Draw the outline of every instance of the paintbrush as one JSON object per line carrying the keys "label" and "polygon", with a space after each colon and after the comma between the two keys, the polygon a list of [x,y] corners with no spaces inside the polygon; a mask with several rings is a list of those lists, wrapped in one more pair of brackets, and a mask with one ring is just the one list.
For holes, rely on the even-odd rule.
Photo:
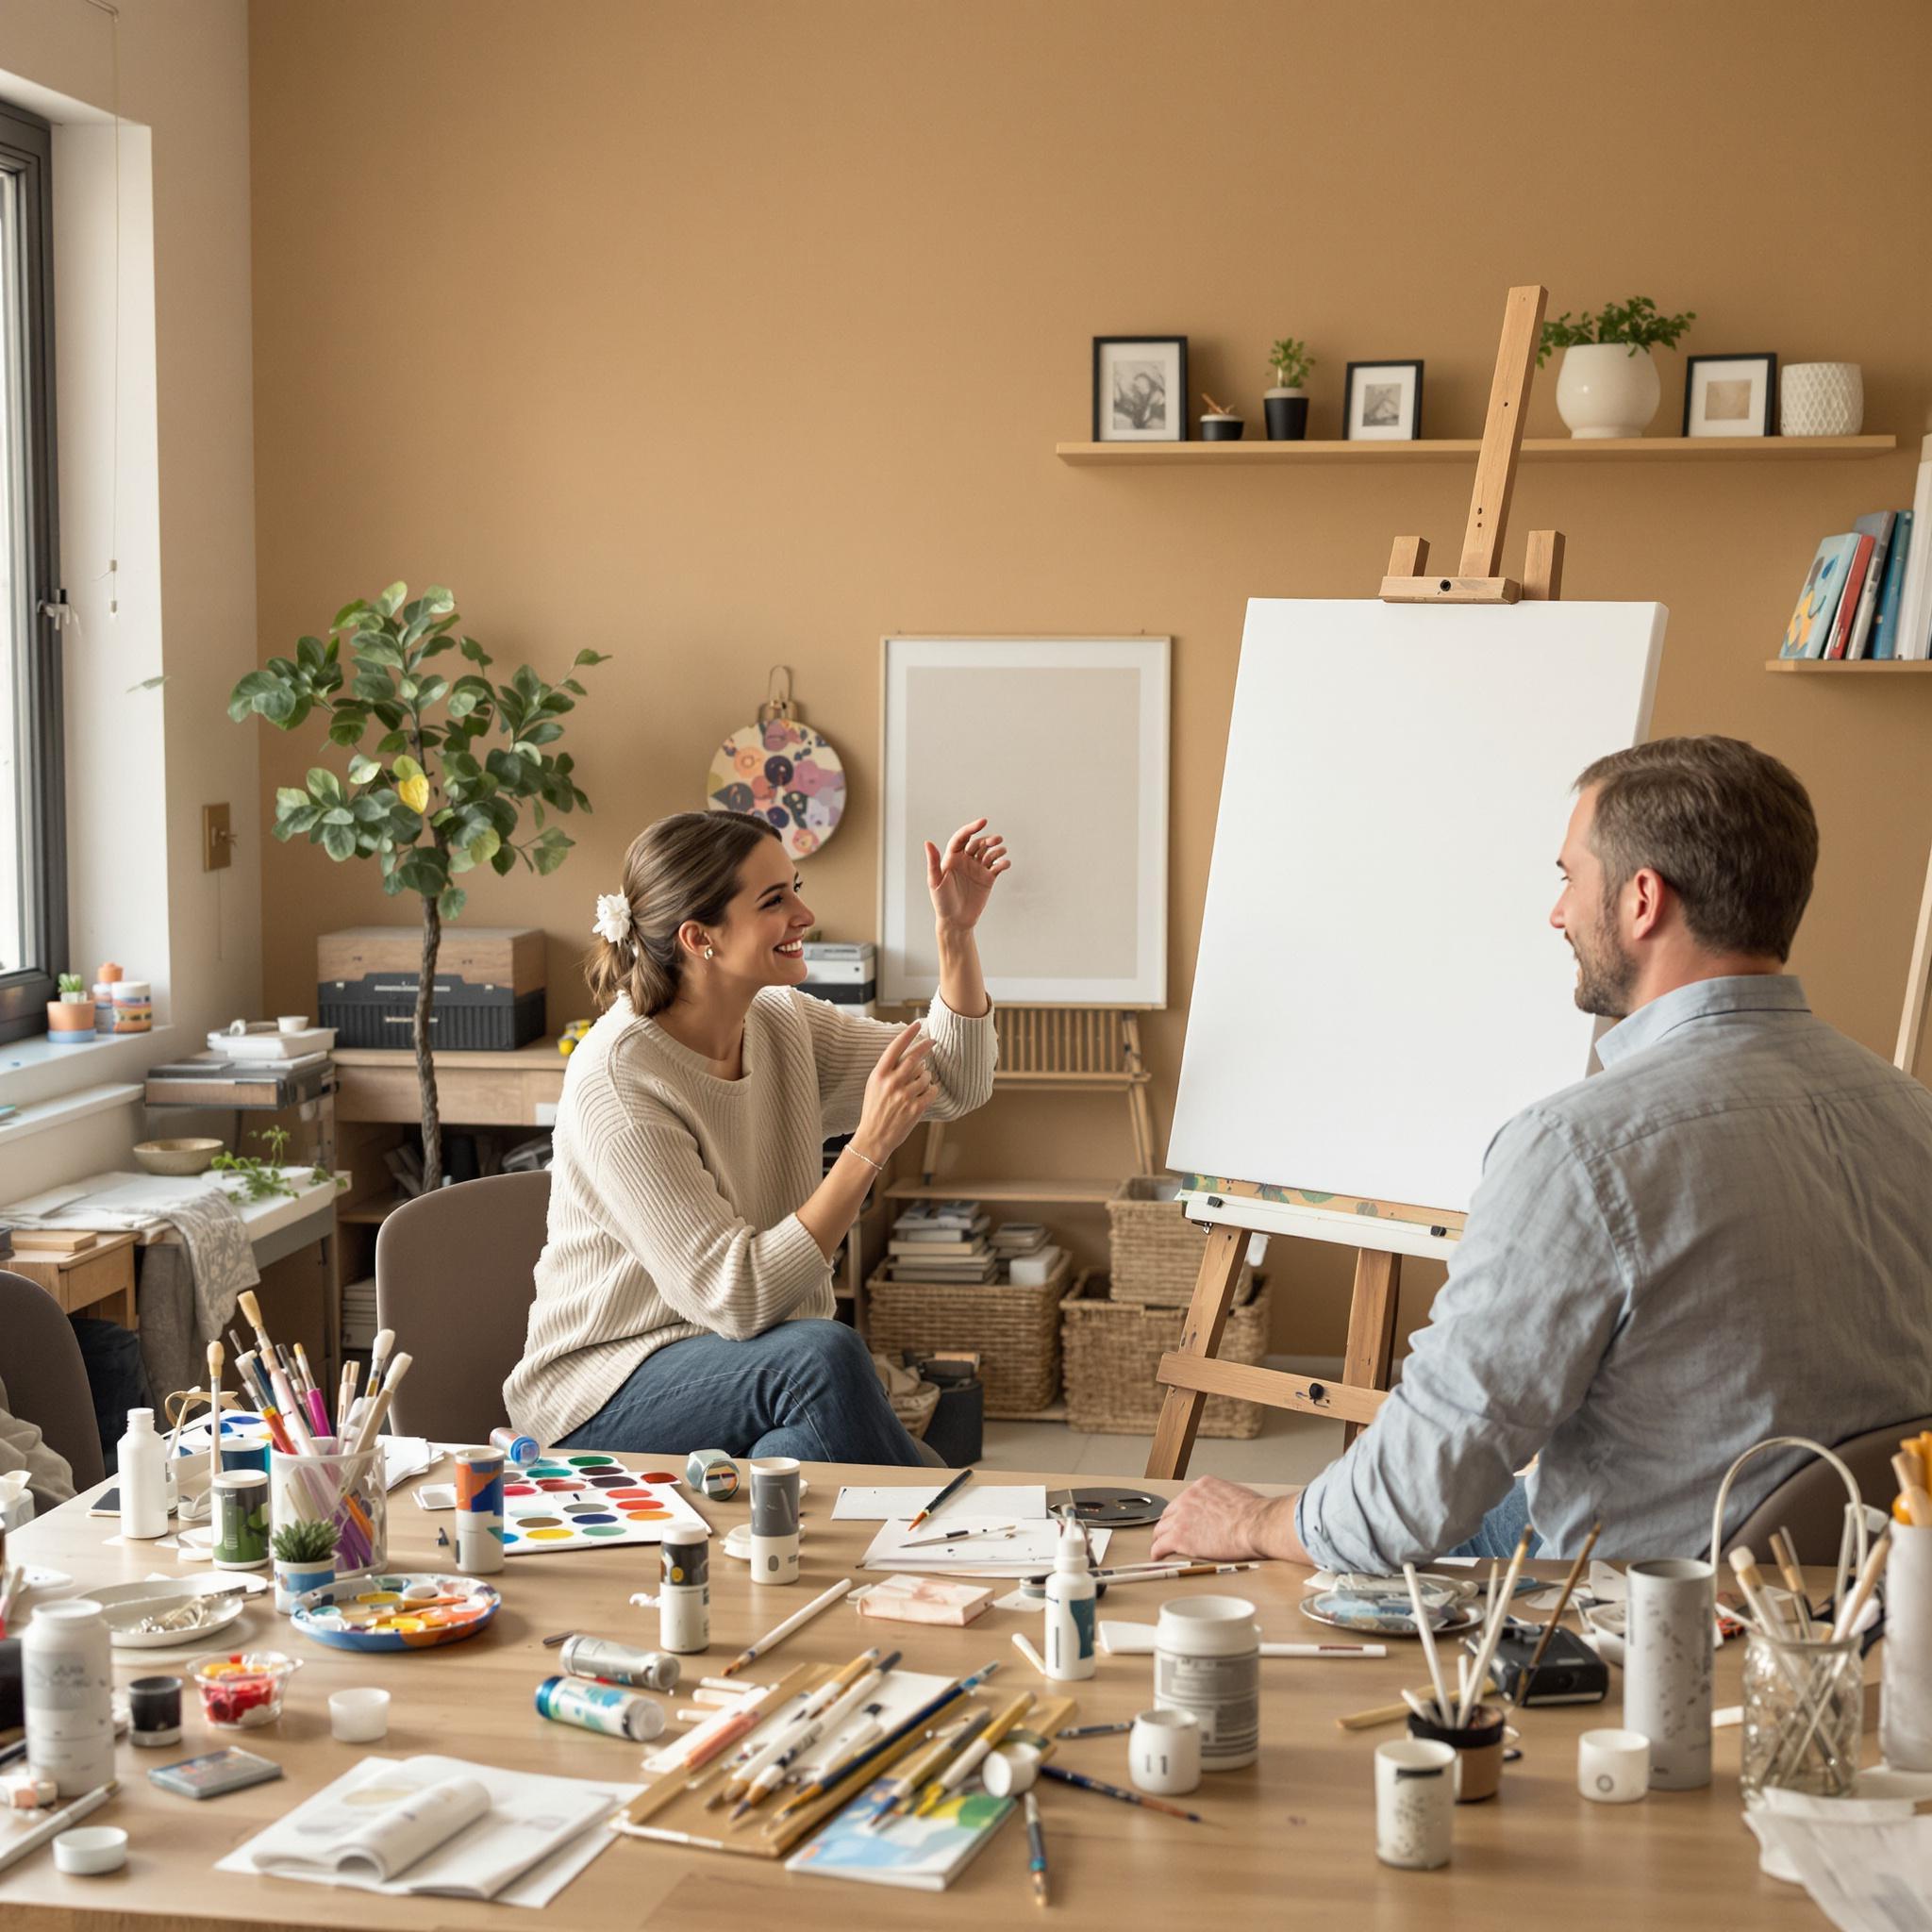
{"label": "paintbrush", "polygon": [[1436,1645],[1433,1625],[1423,1602],[1416,1567],[1412,1562],[1403,1564],[1403,1573],[1407,1583],[1418,1634],[1422,1641],[1426,1664],[1435,1692],[1439,1722],[1446,1726],[1456,1724],[1455,1708],[1448,1695]]}
{"label": "paintbrush", "polygon": [[1889,1526],[1872,1545],[1843,1613],[1832,1625],[1831,1641],[1838,1642],[1850,1637],[1885,1567],[1891,1544],[1891,1530]]}
{"label": "paintbrush", "polygon": [[[1558,1627],[1602,1529],[1601,1520],[1594,1523],[1561,1588],[1558,1603],[1544,1627],[1511,1701],[1519,1711],[1524,1705],[1533,1680],[1554,1634]],[[1457,1727],[1465,1727],[1470,1723],[1472,1701],[1466,1693],[1458,1705]]]}
{"label": "paintbrush", "polygon": [[208,1371],[210,1411],[209,1494],[210,1524],[213,1524],[214,1491],[216,1480],[221,1472],[221,1383],[224,1356],[223,1344],[216,1339],[208,1342],[206,1357]]}
{"label": "paintbrush", "polygon": [[1029,1711],[1034,1702],[1033,1692],[1022,1691],[1008,1701],[940,1774],[927,1783],[916,1808],[917,1816],[924,1816],[959,1786],[976,1770],[985,1757],[1001,1742],[1008,1731]]}
{"label": "paintbrush", "polygon": [[1517,1583],[1528,1550],[1532,1530],[1526,1524],[1513,1554],[1493,1610],[1486,1626],[1471,1674],[1473,1682],[1478,1685],[1486,1683],[1504,1624],[1508,1621],[1509,1606],[1513,1603]]}
{"label": "paintbrush", "polygon": [[1813,1622],[1801,1567],[1796,1560],[1794,1548],[1787,1530],[1779,1529],[1772,1534],[1771,1550],[1784,1584],[1793,1600],[1801,1639],[1807,1640],[1813,1636]]}
{"label": "paintbrush", "polygon": [[912,1806],[922,1782],[936,1772],[987,1724],[989,1713],[982,1710],[934,1735],[923,1748],[910,1755],[887,1781],[873,1812],[860,1823],[860,1830],[872,1831],[882,1829],[895,1817]]}

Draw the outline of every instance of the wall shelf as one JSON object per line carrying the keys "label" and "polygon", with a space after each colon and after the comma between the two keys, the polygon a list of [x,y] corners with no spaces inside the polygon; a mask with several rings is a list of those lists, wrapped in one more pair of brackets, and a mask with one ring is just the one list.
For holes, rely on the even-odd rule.
{"label": "wall shelf", "polygon": [[[1402,462],[1467,461],[1480,453],[1480,441],[1473,439],[1424,439],[1408,441],[1342,441],[1180,442],[1176,443],[1062,441],[1055,444],[1058,460],[1073,465],[1176,465],[1187,467],[1305,464],[1327,461]],[[1618,461],[1791,460],[1870,458],[1895,452],[1898,439],[1890,434],[1843,437],[1781,438],[1710,438],[1650,437],[1628,439],[1525,438],[1520,452],[1525,460]]]}
{"label": "wall shelf", "polygon": [[1770,673],[1812,675],[1907,674],[1932,674],[1932,660],[1924,659],[1835,660],[1787,658],[1774,658],[1766,662],[1765,669]]}
{"label": "wall shelf", "polygon": [[1043,1180],[1036,1182],[959,1179],[926,1184],[909,1180],[890,1182],[882,1191],[887,1200],[933,1200],[968,1199],[989,1204],[1015,1204],[1031,1203],[1101,1206],[1113,1197],[1121,1184],[1116,1180]]}

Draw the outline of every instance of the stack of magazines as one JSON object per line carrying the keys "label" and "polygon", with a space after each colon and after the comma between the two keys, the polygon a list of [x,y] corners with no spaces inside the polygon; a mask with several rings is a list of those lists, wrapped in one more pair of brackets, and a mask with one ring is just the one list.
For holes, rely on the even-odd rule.
{"label": "stack of magazines", "polygon": [[975,1201],[920,1201],[909,1203],[894,1221],[884,1274],[886,1280],[947,1284],[988,1284],[998,1278],[999,1263],[987,1238],[991,1217]]}

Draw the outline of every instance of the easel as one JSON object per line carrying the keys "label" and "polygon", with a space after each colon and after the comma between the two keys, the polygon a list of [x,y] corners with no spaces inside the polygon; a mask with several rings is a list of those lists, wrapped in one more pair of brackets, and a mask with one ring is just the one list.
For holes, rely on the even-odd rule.
{"label": "easel", "polygon": [[[1418,1218],[1413,1208],[1364,1202],[1389,1246],[1370,1248],[1350,1238],[1361,1221],[1280,1205],[1255,1183],[1234,1181],[1189,1206],[1208,1233],[1207,1250],[1176,1350],[1163,1355],[1156,1378],[1166,1390],[1146,1470],[1149,1478],[1176,1478],[1185,1473],[1206,1397],[1217,1393],[1343,1421],[1346,1444],[1374,1419],[1390,1386],[1402,1254],[1452,1255],[1464,1216],[1444,1211]],[[1538,285],[1509,291],[1460,559],[1454,576],[1426,576],[1429,543],[1419,536],[1398,537],[1378,592],[1383,602],[1407,604],[1503,604],[1559,597],[1564,541],[1559,531],[1530,532],[1522,581],[1497,575],[1547,291]],[[1216,1359],[1249,1237],[1255,1231],[1316,1239],[1356,1249],[1354,1282],[1341,1381],[1332,1382]]]}

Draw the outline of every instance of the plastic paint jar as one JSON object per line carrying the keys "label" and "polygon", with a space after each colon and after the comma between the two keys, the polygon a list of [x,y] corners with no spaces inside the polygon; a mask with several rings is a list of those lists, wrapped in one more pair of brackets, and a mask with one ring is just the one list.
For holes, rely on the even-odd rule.
{"label": "plastic paint jar", "polygon": [[541,1446],[534,1438],[521,1434],[510,1426],[503,1425],[491,1429],[490,1440],[492,1445],[503,1453],[510,1463],[520,1468],[529,1466],[540,1459],[541,1453]]}
{"label": "plastic paint jar", "polygon": [[708,1532],[695,1524],[674,1524],[665,1531],[660,1544],[661,1578],[658,1599],[661,1646],[669,1652],[689,1654],[705,1651],[709,1643]]}
{"label": "plastic paint jar", "polygon": [[27,1762],[30,1771],[54,1780],[58,1797],[80,1796],[113,1779],[115,1767],[109,1641],[102,1607],[89,1599],[76,1599],[42,1605],[35,1610],[20,1639]]}
{"label": "plastic paint jar", "polygon": [[536,1709],[544,1717],[591,1730],[637,1741],[647,1741],[663,1732],[665,1722],[663,1707],[652,1699],[615,1687],[565,1676],[551,1676],[539,1685],[535,1698]]}
{"label": "plastic paint jar", "polygon": [[[113,1030],[115,1034],[146,1033],[152,1028],[151,987],[149,982],[123,979],[112,984]],[[98,1025],[98,1002],[96,1008]]]}
{"label": "plastic paint jar", "polygon": [[1160,1607],[1155,1641],[1154,1694],[1158,1707],[1193,1712],[1201,1726],[1203,1770],[1231,1770],[1254,1763],[1258,1756],[1260,1634],[1253,1603],[1234,1596],[1205,1595],[1171,1600]]}

